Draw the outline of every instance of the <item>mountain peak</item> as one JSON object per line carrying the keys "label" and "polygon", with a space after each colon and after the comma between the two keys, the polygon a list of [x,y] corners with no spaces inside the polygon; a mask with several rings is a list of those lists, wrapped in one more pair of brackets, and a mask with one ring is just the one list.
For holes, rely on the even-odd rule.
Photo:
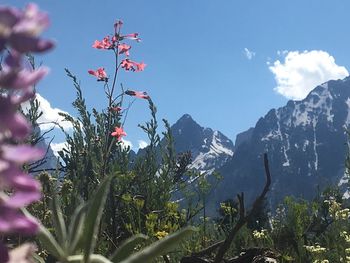
{"label": "mountain peak", "polygon": [[176,123],[182,123],[195,122],[192,117],[192,116],[188,114],[185,114],[183,115],[178,119]]}
{"label": "mountain peak", "polygon": [[220,167],[225,161],[233,155],[233,142],[220,132],[218,131],[214,131],[210,128],[205,128],[200,125],[188,114],[184,114],[171,128],[175,141],[176,152],[191,151],[193,160],[193,167],[203,171],[207,171],[211,169]]}
{"label": "mountain peak", "polygon": [[345,129],[350,123],[350,77],[342,80],[331,80],[314,88],[305,99],[297,101],[290,101],[284,106],[277,109],[271,109],[264,117],[260,118],[253,129],[237,137],[235,152],[233,156],[219,171],[225,179],[216,190],[215,198],[218,202],[231,197],[233,191],[244,191],[248,203],[252,201],[255,195],[256,189],[251,182],[259,185],[264,183],[261,176],[264,172],[261,160],[262,153],[268,153],[270,161],[270,169],[273,173],[272,184],[269,194],[269,204],[272,209],[282,201],[285,196],[292,195],[310,200],[315,197],[316,193],[327,186],[339,182],[344,174],[344,162],[347,148],[343,145],[347,140]]}

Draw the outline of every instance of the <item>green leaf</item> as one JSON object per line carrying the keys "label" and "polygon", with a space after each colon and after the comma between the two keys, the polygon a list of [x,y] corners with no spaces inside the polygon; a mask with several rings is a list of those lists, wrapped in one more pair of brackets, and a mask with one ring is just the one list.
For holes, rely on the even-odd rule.
{"label": "green leaf", "polygon": [[130,256],[133,252],[136,246],[145,241],[148,237],[142,234],[138,234],[128,239],[118,248],[116,250],[110,258],[110,260],[114,263],[118,263]]}
{"label": "green leaf", "polygon": [[[111,261],[101,255],[100,255],[92,254],[94,255],[90,255],[90,262],[93,263],[112,263]],[[67,258],[67,262],[71,262],[74,263],[74,262],[78,263],[82,262],[83,258],[83,255],[73,255],[75,256],[70,256]]]}
{"label": "green leaf", "polygon": [[69,245],[68,248],[69,254],[71,254],[75,251],[79,241],[79,239],[80,241],[82,236],[84,223],[85,215],[87,207],[86,204],[80,204],[75,210],[72,217],[71,222],[68,229],[68,236],[67,241]]}
{"label": "green leaf", "polygon": [[110,184],[113,177],[113,176],[106,177],[100,185],[95,194],[93,199],[88,203],[88,209],[85,220],[83,236],[83,246],[84,258],[83,263],[89,263],[90,261],[89,257],[93,252],[96,244],[98,231],[103,212],[104,207],[109,189]]}
{"label": "green leaf", "polygon": [[58,241],[58,242],[61,246],[65,248],[66,247],[67,237],[67,231],[63,216],[63,215],[59,201],[56,193],[50,193],[52,194],[52,198],[51,207],[53,219],[53,224]]}
{"label": "green leaf", "polygon": [[40,226],[39,231],[37,235],[43,247],[51,254],[59,260],[65,259],[67,257],[66,256],[62,248],[51,234],[44,226]]}
{"label": "green leaf", "polygon": [[131,256],[125,260],[120,263],[144,263],[149,262],[156,257],[163,255],[167,253],[174,247],[179,244],[179,242],[183,239],[187,237],[195,231],[196,231],[195,228],[191,227],[187,227],[174,233],[156,242],[136,253]]}
{"label": "green leaf", "polygon": [[[51,254],[59,260],[63,260],[67,257],[64,251],[61,246],[60,246],[52,235],[43,225],[39,225],[39,230],[37,236],[43,247],[44,248]],[[26,217],[35,219],[25,208],[21,208],[21,210]]]}

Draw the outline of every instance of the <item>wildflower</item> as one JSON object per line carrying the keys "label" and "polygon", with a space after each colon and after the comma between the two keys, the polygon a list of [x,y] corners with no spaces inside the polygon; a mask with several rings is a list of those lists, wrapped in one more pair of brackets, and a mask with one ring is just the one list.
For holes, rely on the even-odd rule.
{"label": "wildflower", "polygon": [[345,242],[350,243],[350,233],[349,235],[346,231],[342,231],[340,234],[340,236],[344,238],[345,240]]}
{"label": "wildflower", "polygon": [[122,137],[127,135],[125,131],[124,131],[122,127],[115,127],[115,131],[110,134],[118,139],[117,140],[117,141],[121,141],[121,139]]}
{"label": "wildflower", "polygon": [[318,254],[326,252],[326,248],[322,247],[321,246],[317,244],[316,246],[308,246],[306,245],[304,246],[307,251],[311,253]]}
{"label": "wildflower", "polygon": [[119,54],[121,54],[125,53],[126,56],[129,56],[129,51],[131,48],[131,46],[126,44],[119,44],[118,46]]}
{"label": "wildflower", "polygon": [[13,50],[6,58],[4,62],[6,62],[2,65],[2,69],[0,72],[0,87],[8,89],[22,89],[26,87],[32,86],[44,77],[48,72],[48,68],[42,67],[36,70],[29,70],[22,67],[22,59],[21,54]]}
{"label": "wildflower", "polygon": [[142,62],[138,63],[134,63],[134,64],[136,67],[136,71],[143,71],[146,66],[146,64]]}
{"label": "wildflower", "polygon": [[128,90],[124,92],[126,93],[125,94],[130,96],[134,96],[142,99],[150,99],[149,95],[145,92],[138,91]]}
{"label": "wildflower", "polygon": [[267,237],[267,231],[266,229],[262,229],[261,231],[254,230],[253,233],[253,237],[257,239],[266,239]]}
{"label": "wildflower", "polygon": [[0,7],[0,52],[4,49],[6,45],[10,45],[12,48],[21,53],[34,52],[42,52],[51,49],[55,44],[49,40],[44,40],[38,37],[49,25],[48,15],[46,13],[40,12],[38,8],[35,4],[31,3],[26,6],[23,11],[21,10],[9,7]]}
{"label": "wildflower", "polygon": [[110,39],[110,36],[105,36],[107,37],[104,37],[102,41],[95,40],[94,44],[92,46],[93,48],[100,49],[110,49],[114,46],[113,45]]}
{"label": "wildflower", "polygon": [[142,62],[138,63],[129,59],[125,59],[121,61],[121,67],[128,71],[143,71],[146,66],[146,64]]}
{"label": "wildflower", "polygon": [[135,41],[139,42],[142,40],[137,36],[140,34],[136,33],[130,33],[132,34],[128,34],[120,37],[122,38],[121,39],[137,40]]}
{"label": "wildflower", "polygon": [[122,108],[118,106],[114,107],[111,107],[110,110],[118,113],[122,110]]}
{"label": "wildflower", "polygon": [[[0,7],[0,52],[7,48],[10,52],[6,55],[0,75],[0,89],[4,90],[0,95],[0,234],[15,234],[28,235],[35,234],[38,229],[38,223],[35,219],[26,217],[20,209],[41,198],[39,182],[22,170],[24,164],[41,159],[45,153],[40,149],[20,143],[29,135],[32,126],[18,110],[21,103],[27,101],[35,95],[33,86],[46,75],[48,69],[42,68],[32,71],[23,67],[22,58],[26,52],[43,52],[53,47],[53,42],[39,38],[40,33],[47,28],[49,22],[47,14],[39,11],[38,7],[34,4],[28,4],[24,10],[8,7]],[[19,258],[13,259],[22,253],[18,250],[8,253],[4,245],[0,241],[0,262],[20,262]]]}
{"label": "wildflower", "polygon": [[95,71],[93,70],[89,70],[88,73],[92,75],[97,77],[98,79],[96,80],[101,81],[106,81],[108,80],[107,75],[104,69],[105,68],[99,68]]}
{"label": "wildflower", "polygon": [[135,69],[134,70],[134,65],[133,61],[132,61],[128,59],[125,59],[121,61],[121,67],[128,71],[130,70],[134,71]]}
{"label": "wildflower", "polygon": [[159,232],[155,233],[155,237],[158,237],[156,238],[161,239],[167,236],[168,236],[169,233],[165,231],[157,231]]}

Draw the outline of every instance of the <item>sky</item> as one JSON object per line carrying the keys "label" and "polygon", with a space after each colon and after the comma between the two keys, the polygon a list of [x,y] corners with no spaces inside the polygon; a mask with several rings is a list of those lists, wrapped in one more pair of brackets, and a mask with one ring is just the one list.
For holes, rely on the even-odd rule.
{"label": "sky", "polygon": [[[148,64],[143,72],[121,72],[118,82],[128,89],[147,91],[158,108],[158,122],[165,117],[172,125],[184,114],[189,114],[202,126],[218,130],[234,141],[237,134],[255,126],[256,122],[271,109],[284,106],[289,99],[302,100],[311,89],[328,80],[347,77],[350,66],[350,47],[349,20],[350,0],[296,0],[292,1],[272,0],[137,0],[124,1],[116,0],[38,0],[37,5],[50,14],[51,25],[44,35],[56,41],[56,49],[37,58],[38,62],[50,68],[50,73],[37,87],[46,120],[57,119],[57,111],[64,111],[76,117],[76,113],[71,104],[75,97],[75,91],[71,81],[65,76],[64,68],[68,68],[79,78],[88,107],[100,109],[106,107],[103,85],[86,72],[103,66],[108,73],[113,72],[113,57],[112,53],[91,48],[94,42],[113,32],[113,24],[118,19],[124,20],[123,33],[140,33],[141,43],[131,42],[130,58]],[[151,119],[146,100],[138,99],[132,106],[125,122],[126,140],[136,149],[147,145],[147,137],[137,125]],[[17,0],[1,0],[0,4],[22,7],[28,2]],[[64,140],[64,136],[56,130],[54,134],[57,148]]]}

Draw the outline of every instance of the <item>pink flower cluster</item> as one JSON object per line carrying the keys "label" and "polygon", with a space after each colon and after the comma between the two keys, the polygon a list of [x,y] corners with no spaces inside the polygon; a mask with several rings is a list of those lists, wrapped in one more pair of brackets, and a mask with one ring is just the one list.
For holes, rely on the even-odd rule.
{"label": "pink flower cluster", "polygon": [[[125,43],[122,43],[122,41],[127,40],[134,40],[140,42],[141,40],[138,33],[134,33],[123,35],[120,33],[123,23],[120,19],[114,25],[114,32],[113,36],[106,35],[101,41],[97,40],[93,43],[92,47],[97,49],[108,50],[113,50],[118,62],[118,55],[125,55],[125,59],[122,59],[120,63],[116,65],[116,71],[118,71],[120,67],[128,71],[142,71],[146,68],[146,64],[142,62],[135,62],[129,58],[131,46]],[[108,83],[108,77],[106,72],[102,66],[96,70],[88,70],[88,73],[96,77],[98,81],[104,81],[106,86]],[[150,98],[146,92],[128,90],[123,93],[127,95],[149,100]],[[116,137],[117,141],[121,141],[122,137],[127,135],[125,131],[124,131],[123,127],[115,127],[115,129],[110,135]],[[121,109],[119,106],[114,107],[113,105],[109,105],[110,109],[118,114],[120,113]],[[110,97],[114,94],[109,94]],[[113,93],[114,88],[113,86],[112,93]],[[112,82],[115,83],[115,80]]]}
{"label": "pink flower cluster", "polygon": [[[133,33],[125,35],[121,35],[120,32],[123,23],[120,19],[114,24],[115,31],[112,37],[108,35],[104,37],[101,41],[97,40],[93,43],[92,47],[97,49],[108,50],[113,50],[116,54],[120,55],[124,54],[126,57],[120,63],[121,68],[123,68],[127,71],[142,71],[146,68],[146,64],[142,62],[136,62],[129,59],[131,46],[125,43],[120,42],[126,40],[135,40],[140,43],[141,39],[138,37],[138,33]],[[98,81],[105,81],[108,79],[107,74],[104,69],[101,67],[96,70],[89,70],[88,73],[96,77]]]}
{"label": "pink flower cluster", "polygon": [[[21,144],[31,132],[31,126],[26,119],[18,110],[20,104],[32,98],[35,94],[32,86],[35,84],[47,74],[48,70],[45,68],[40,68],[36,70],[32,70],[25,68],[23,61],[24,54],[30,52],[42,52],[48,50],[54,46],[53,42],[48,40],[44,40],[39,37],[40,33],[48,27],[49,21],[47,14],[39,11],[37,6],[33,4],[29,4],[22,10],[15,8],[0,6],[0,55],[6,48],[8,52],[0,73],[0,234],[33,234],[37,231],[38,225],[34,220],[26,217],[20,212],[20,208],[24,207],[41,198],[40,183],[21,169],[23,164],[37,160],[43,157],[44,151],[25,144]],[[0,244],[0,250],[5,251],[4,245]],[[2,254],[5,259],[7,254]]]}

